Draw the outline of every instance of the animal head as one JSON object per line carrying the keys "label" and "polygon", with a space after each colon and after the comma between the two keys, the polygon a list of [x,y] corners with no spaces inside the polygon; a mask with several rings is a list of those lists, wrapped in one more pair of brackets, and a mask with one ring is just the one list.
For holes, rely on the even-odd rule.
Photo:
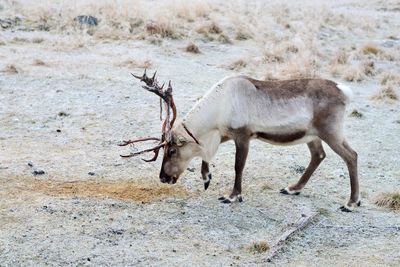
{"label": "animal head", "polygon": [[[154,154],[153,158],[147,160],[143,159],[144,161],[149,162],[154,161],[157,159],[160,149],[163,148],[164,152],[163,160],[159,177],[161,182],[166,183],[175,184],[180,175],[184,172],[192,158],[200,154],[201,149],[200,144],[183,122],[178,124],[174,126],[176,119],[176,107],[173,99],[171,81],[169,82],[168,87],[164,90],[164,84],[160,87],[155,77],[156,73],[151,78],[146,75],[146,69],[142,77],[132,74],[133,76],[146,84],[147,85],[141,86],[146,90],[154,93],[160,97],[160,104],[161,112],[160,119],[162,119],[162,106],[164,106],[165,116],[162,126],[162,133],[161,138],[151,137],[140,138],[133,140],[124,141],[120,146],[124,146],[144,141],[158,141],[158,144],[154,147],[129,154],[130,155],[121,155],[121,157],[133,157],[148,152],[153,152]],[[172,117],[170,120],[171,114],[172,111]]]}

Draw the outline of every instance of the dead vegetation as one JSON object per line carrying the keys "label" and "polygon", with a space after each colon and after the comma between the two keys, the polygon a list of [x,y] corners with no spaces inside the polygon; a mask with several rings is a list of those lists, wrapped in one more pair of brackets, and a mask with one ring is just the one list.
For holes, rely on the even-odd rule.
{"label": "dead vegetation", "polygon": [[396,101],[400,98],[399,97],[396,92],[393,85],[391,84],[385,84],[387,85],[382,85],[380,89],[370,98],[373,100],[392,101]]}
{"label": "dead vegetation", "polygon": [[9,74],[17,74],[21,72],[21,70],[14,64],[7,64],[3,70],[1,71]]}
{"label": "dead vegetation", "polygon": [[171,187],[159,183],[155,184],[150,184],[145,182],[119,181],[84,181],[62,182],[47,180],[41,180],[37,179],[23,185],[20,189],[33,191],[52,196],[84,197],[109,198],[138,201],[146,203],[159,199],[166,198],[170,196],[179,197],[185,197],[188,193],[183,188],[178,186]]}
{"label": "dead vegetation", "polygon": [[153,64],[151,60],[146,58],[142,59],[141,58],[137,58],[135,59],[131,59],[123,60],[123,61],[116,64],[117,66],[122,67],[133,68],[137,68],[146,69],[152,66]]}
{"label": "dead vegetation", "polygon": [[255,241],[250,244],[247,249],[248,249],[249,252],[254,253],[263,253],[267,252],[270,248],[267,242],[268,241],[261,240],[263,241]]}
{"label": "dead vegetation", "polygon": [[399,191],[382,193],[376,198],[375,203],[375,204],[381,207],[388,208],[395,210],[400,210],[400,190],[397,190]]}
{"label": "dead vegetation", "polygon": [[185,48],[185,51],[191,53],[198,54],[200,53],[200,49],[199,48],[195,43],[191,42],[187,44]]}
{"label": "dead vegetation", "polygon": [[33,62],[33,65],[38,66],[45,66],[46,64],[43,60],[39,59],[35,59]]}

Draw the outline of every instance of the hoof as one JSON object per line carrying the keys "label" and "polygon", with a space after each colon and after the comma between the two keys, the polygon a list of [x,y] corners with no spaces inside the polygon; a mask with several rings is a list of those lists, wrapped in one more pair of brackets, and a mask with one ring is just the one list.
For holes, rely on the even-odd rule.
{"label": "hoof", "polygon": [[208,173],[207,180],[204,181],[204,189],[207,190],[210,184],[211,178],[212,180],[212,176],[213,175],[209,174]]}
{"label": "hoof", "polygon": [[352,212],[352,210],[345,206],[341,206],[340,209],[342,212]]}
{"label": "hoof", "polygon": [[228,204],[235,202],[243,202],[243,199],[241,195],[236,195],[238,196],[228,197],[221,197],[217,199],[221,201],[221,203]]}
{"label": "hoof", "polygon": [[281,194],[290,195],[299,195],[300,193],[300,191],[291,190],[287,188],[283,188],[285,189],[281,189],[280,192]]}

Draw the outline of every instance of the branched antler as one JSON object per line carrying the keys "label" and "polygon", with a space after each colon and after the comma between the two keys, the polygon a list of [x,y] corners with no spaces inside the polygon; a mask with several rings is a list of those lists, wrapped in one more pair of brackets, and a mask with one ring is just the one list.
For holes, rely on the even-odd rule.
{"label": "branched antler", "polygon": [[[126,155],[121,155],[121,157],[131,157],[139,155],[146,152],[154,152],[154,157],[148,160],[142,159],[147,162],[154,161],[157,159],[160,149],[164,147],[167,143],[171,141],[171,130],[174,123],[176,119],[177,110],[173,99],[171,81],[169,81],[167,89],[164,90],[164,84],[160,87],[156,78],[156,71],[152,77],[148,77],[145,70],[143,76],[138,76],[131,73],[132,76],[136,78],[145,83],[142,87],[148,91],[154,93],[160,97],[160,120],[162,120],[162,102],[164,102],[166,116],[163,122],[162,127],[162,138],[151,137],[141,138],[133,140],[123,141],[124,142],[118,145],[124,146],[138,142],[153,140],[161,142],[155,147],[147,149]],[[172,118],[170,121],[170,115],[172,109]]]}

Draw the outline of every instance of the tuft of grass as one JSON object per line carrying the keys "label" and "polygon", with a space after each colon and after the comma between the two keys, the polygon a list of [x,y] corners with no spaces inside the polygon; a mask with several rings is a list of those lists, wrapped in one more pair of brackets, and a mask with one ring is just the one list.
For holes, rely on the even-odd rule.
{"label": "tuft of grass", "polygon": [[252,39],[253,37],[249,30],[244,28],[245,27],[240,27],[236,30],[235,39],[238,40],[245,40]]}
{"label": "tuft of grass", "polygon": [[342,78],[350,82],[359,82],[365,79],[365,75],[362,69],[360,69],[360,67],[355,66],[351,66],[345,70]]}
{"label": "tuft of grass", "polygon": [[229,64],[227,66],[228,69],[233,70],[239,70],[246,67],[248,63],[243,59],[239,59],[235,60]]}
{"label": "tuft of grass", "polygon": [[33,65],[38,66],[44,66],[47,64],[45,62],[40,59],[36,59],[33,61]]}
{"label": "tuft of grass", "polygon": [[220,34],[217,38],[217,40],[221,43],[228,44],[232,44],[232,42],[230,38],[228,38],[230,37],[224,34]]}
{"label": "tuft of grass", "polygon": [[385,72],[381,74],[380,79],[380,84],[383,85],[388,85],[389,83],[392,84],[396,85],[400,85],[400,75],[390,72]]}
{"label": "tuft of grass", "polygon": [[387,84],[382,86],[381,87],[371,98],[371,99],[376,100],[382,100],[395,101],[399,100],[399,97],[391,84]]}
{"label": "tuft of grass", "polygon": [[199,54],[200,52],[199,48],[198,47],[195,43],[191,42],[190,43],[189,42],[185,48],[185,51],[191,53]]}
{"label": "tuft of grass", "polygon": [[176,31],[176,29],[174,25],[167,20],[161,19],[157,19],[159,20],[149,20],[145,25],[145,29],[148,34],[153,35],[158,35],[164,38],[178,39],[179,35]]}
{"label": "tuft of grass", "polygon": [[375,204],[381,207],[389,208],[395,210],[400,210],[400,190],[393,192],[388,192],[379,194],[375,201]]}
{"label": "tuft of grass", "polygon": [[34,43],[38,44],[43,42],[46,40],[44,38],[36,37],[32,39],[31,42]]}
{"label": "tuft of grass", "polygon": [[361,112],[356,109],[352,109],[354,110],[350,113],[350,117],[361,118],[364,116]]}
{"label": "tuft of grass", "polygon": [[270,248],[267,242],[263,240],[261,241],[253,241],[248,247],[248,251],[255,254],[256,253],[264,253],[270,249]]}
{"label": "tuft of grass", "polygon": [[345,50],[342,48],[338,50],[337,51],[332,61],[332,64],[336,64],[343,65],[347,63],[349,57]]}
{"label": "tuft of grass", "polygon": [[116,65],[120,67],[137,68],[148,68],[152,66],[152,61],[149,59],[128,59],[116,64]]}
{"label": "tuft of grass", "polygon": [[365,55],[371,54],[376,55],[378,55],[381,51],[381,49],[376,46],[376,45],[372,43],[368,43],[366,44],[360,48],[361,53]]}
{"label": "tuft of grass", "polygon": [[15,64],[8,64],[3,70],[3,72],[11,74],[16,74],[20,73],[20,71]]}
{"label": "tuft of grass", "polygon": [[220,34],[222,33],[222,29],[220,28],[216,22],[212,21],[204,24],[198,27],[196,30],[197,33],[208,34]]}

